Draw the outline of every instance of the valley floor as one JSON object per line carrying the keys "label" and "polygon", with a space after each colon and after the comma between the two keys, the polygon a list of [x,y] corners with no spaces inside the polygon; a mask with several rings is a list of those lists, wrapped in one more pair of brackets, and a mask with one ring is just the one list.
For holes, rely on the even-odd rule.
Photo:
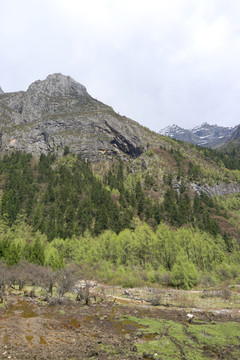
{"label": "valley floor", "polygon": [[[0,308],[0,359],[45,359],[72,360],[93,358],[100,359],[127,359],[131,360],[144,359],[185,359],[189,360],[212,359],[239,359],[240,347],[240,298],[237,289],[231,292],[228,299],[221,298],[217,292],[158,290],[149,288],[125,290],[121,288],[106,287],[104,290],[106,297],[104,301],[92,301],[88,307],[67,297],[61,304],[45,302],[39,296],[31,298],[18,292],[7,293],[7,298]],[[188,312],[195,316],[189,324],[187,316]]]}

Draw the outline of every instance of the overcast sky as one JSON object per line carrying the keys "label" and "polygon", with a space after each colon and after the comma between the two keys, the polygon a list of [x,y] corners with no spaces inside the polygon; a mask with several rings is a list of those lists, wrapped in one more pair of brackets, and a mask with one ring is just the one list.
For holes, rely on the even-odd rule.
{"label": "overcast sky", "polygon": [[53,0],[0,0],[0,22],[1,26],[0,45],[0,85],[5,92],[26,90],[33,81],[46,78],[49,74],[59,72],[72,77],[86,87],[90,95],[113,107],[119,113],[127,116],[156,131],[174,123],[186,128],[191,128],[204,122],[226,126],[240,124],[240,0]]}

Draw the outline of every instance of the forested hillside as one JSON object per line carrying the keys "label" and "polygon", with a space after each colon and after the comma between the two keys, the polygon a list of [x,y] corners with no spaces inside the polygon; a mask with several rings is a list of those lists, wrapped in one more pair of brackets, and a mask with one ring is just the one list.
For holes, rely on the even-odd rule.
{"label": "forested hillside", "polygon": [[[131,228],[131,223],[134,217],[146,222],[154,229],[162,221],[177,227],[188,224],[206,231],[214,235],[221,233],[221,229],[215,220],[216,216],[229,218],[224,209],[219,206],[216,198],[209,196],[204,192],[194,192],[189,187],[189,183],[194,181],[200,183],[202,175],[200,166],[188,161],[186,170],[183,158],[179,152],[168,152],[177,168],[169,173],[165,171],[160,179],[152,171],[157,169],[155,165],[154,153],[152,149],[139,166],[146,166],[146,171],[140,171],[137,163],[125,163],[120,159],[110,164],[101,177],[93,173],[91,165],[81,160],[80,156],[68,155],[57,159],[52,155],[41,155],[39,161],[30,155],[18,152],[3,157],[0,163],[1,179],[1,215],[9,225],[13,224],[20,214],[25,217],[28,224],[33,226],[34,230],[46,234],[49,240],[58,237],[64,238],[82,234],[88,229],[94,237],[107,229],[118,233],[125,228]],[[148,160],[148,168],[143,162]]]}
{"label": "forested hillside", "polygon": [[183,287],[192,287],[200,282],[207,283],[237,279],[239,267],[239,228],[240,220],[237,213],[240,203],[240,198],[238,193],[222,197],[212,196],[206,193],[204,184],[215,181],[237,186],[239,182],[239,174],[237,170],[231,171],[217,164],[218,159],[205,149],[202,155],[198,152],[199,161],[189,159],[188,152],[199,151],[189,145],[181,145],[181,149],[151,149],[138,159],[126,161],[120,159],[112,162],[92,165],[65,149],[65,155],[57,158],[53,155],[41,155],[38,160],[30,154],[18,152],[3,156],[0,162],[1,184],[1,217],[0,258],[11,265],[17,264],[22,258],[30,262],[51,266],[55,270],[73,262],[80,265],[86,276],[113,283],[123,283],[127,286],[152,282]]}
{"label": "forested hillside", "polygon": [[199,147],[199,150],[202,154],[204,156],[207,158],[210,158],[214,160],[218,165],[224,164],[225,167],[231,170],[240,170],[240,159],[239,146],[237,145],[231,144],[231,145],[227,147],[222,149],[216,150],[209,148],[205,148],[203,149]]}

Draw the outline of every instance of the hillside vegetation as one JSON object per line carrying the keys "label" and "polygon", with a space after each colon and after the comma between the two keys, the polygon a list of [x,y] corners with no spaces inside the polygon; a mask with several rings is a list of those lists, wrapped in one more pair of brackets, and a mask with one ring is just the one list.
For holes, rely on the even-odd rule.
{"label": "hillside vegetation", "polygon": [[80,265],[86,276],[115,284],[121,283],[127,286],[148,283],[158,283],[186,288],[202,283],[206,285],[228,280],[238,281],[239,265],[239,218],[236,211],[239,207],[239,195],[228,195],[235,201],[209,196],[204,192],[194,191],[190,184],[195,182],[198,186],[212,182],[239,183],[239,172],[230,170],[216,164],[215,158],[210,159],[211,153],[205,153],[203,157],[195,147],[171,141],[174,146],[168,150],[161,148],[150,149],[138,159],[126,161],[118,160],[114,162],[91,165],[84,161],[78,156],[70,154],[67,148],[63,157],[57,158],[53,155],[41,155],[39,161],[30,155],[18,152],[3,156],[0,162],[1,182],[1,217],[0,258],[10,265],[16,264],[22,259],[38,264],[51,266],[55,270],[73,262]]}

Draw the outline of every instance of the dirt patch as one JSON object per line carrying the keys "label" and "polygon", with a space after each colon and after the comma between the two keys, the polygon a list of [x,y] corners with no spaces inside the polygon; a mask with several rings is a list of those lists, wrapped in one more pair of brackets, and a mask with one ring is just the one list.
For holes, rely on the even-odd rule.
{"label": "dirt patch", "polygon": [[[149,326],[130,318],[139,319],[152,319],[161,321],[174,322],[188,326],[187,317],[188,310],[169,307],[154,307],[145,302],[121,298],[101,303],[93,303],[88,306],[71,301],[65,301],[61,304],[50,305],[46,303],[39,303],[39,299],[34,299],[25,298],[19,295],[8,296],[8,302],[0,310],[0,359],[50,359],[70,360],[94,358],[103,359],[142,359],[142,351],[138,352],[135,344],[154,341],[159,338],[159,332],[155,330],[147,332]],[[225,311],[221,310],[201,311],[191,308],[191,313],[195,316],[194,321],[196,325],[233,321],[240,322],[240,314],[238,310]],[[180,349],[181,345],[178,340],[172,339],[170,333],[170,339],[175,347]],[[194,338],[194,332],[191,337]]]}
{"label": "dirt patch", "polygon": [[[36,304],[30,301],[19,298],[14,301],[1,315],[0,324],[1,331],[0,336],[0,358],[25,359],[86,359],[90,357],[96,357],[100,359],[112,359],[119,358],[119,354],[126,354],[130,351],[131,339],[131,335],[137,331],[138,327],[126,321],[120,321],[122,314],[119,307],[115,303],[97,304],[88,307],[71,302],[66,304],[53,306]],[[130,355],[129,359],[137,359],[134,354]]]}

